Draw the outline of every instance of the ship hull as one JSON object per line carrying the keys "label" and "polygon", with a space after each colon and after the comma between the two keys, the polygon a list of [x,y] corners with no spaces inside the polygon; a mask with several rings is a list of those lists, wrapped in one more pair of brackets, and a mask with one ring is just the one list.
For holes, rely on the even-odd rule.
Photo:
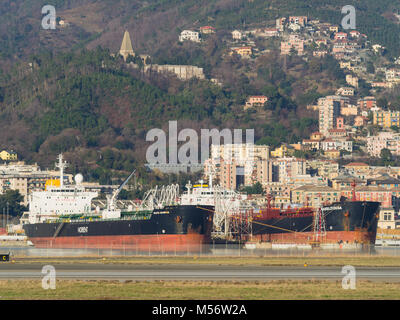
{"label": "ship hull", "polygon": [[186,234],[184,235],[139,235],[95,236],[67,237],[40,237],[30,238],[35,247],[40,248],[55,248],[104,249],[129,250],[144,252],[180,252],[195,251],[199,252],[205,250],[210,240],[205,235],[195,234]]}
{"label": "ship hull", "polygon": [[346,201],[346,202],[335,203],[328,207],[321,208],[325,218],[325,232],[315,232],[313,215],[294,215],[254,220],[252,226],[252,235],[251,240],[258,242],[268,242],[278,244],[308,244],[312,243],[335,244],[339,247],[351,245],[374,245],[376,237],[377,225],[379,214],[379,202]]}
{"label": "ship hull", "polygon": [[210,206],[191,206],[171,206],[155,210],[145,218],[135,219],[123,219],[88,221],[79,221],[29,224],[24,225],[25,232],[31,242],[38,248],[76,248],[121,249],[134,250],[148,252],[182,252],[203,250],[206,244],[210,242],[214,208]]}

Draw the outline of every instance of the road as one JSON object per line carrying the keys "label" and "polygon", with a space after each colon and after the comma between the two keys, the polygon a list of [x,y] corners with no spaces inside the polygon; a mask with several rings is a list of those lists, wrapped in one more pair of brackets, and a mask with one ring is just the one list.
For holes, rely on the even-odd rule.
{"label": "road", "polygon": [[[236,266],[200,265],[173,265],[169,264],[149,265],[96,264],[54,264],[57,279],[102,280],[257,280],[261,281],[272,280],[341,280],[345,275],[342,271],[342,267],[314,267],[312,266],[302,267]],[[11,279],[34,279],[43,277],[41,270],[44,265],[34,264],[20,264],[4,263],[0,265],[0,280]],[[384,281],[393,282],[400,282],[400,268],[386,267],[373,268],[369,267],[356,267],[356,276],[358,280]]]}

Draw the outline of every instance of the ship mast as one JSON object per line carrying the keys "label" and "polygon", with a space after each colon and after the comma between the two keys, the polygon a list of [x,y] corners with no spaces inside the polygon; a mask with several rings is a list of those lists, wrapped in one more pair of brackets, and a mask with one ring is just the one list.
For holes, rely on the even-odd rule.
{"label": "ship mast", "polygon": [[355,187],[356,189],[356,183],[354,179],[352,183],[351,182],[352,192],[352,199],[353,203],[355,201],[357,201],[356,196],[356,192]]}
{"label": "ship mast", "polygon": [[213,177],[214,169],[210,166],[212,165],[208,166],[207,174],[208,176],[209,182],[208,186],[211,190],[213,187]]}
{"label": "ship mast", "polygon": [[62,152],[58,157],[59,162],[54,165],[58,168],[59,168],[60,172],[60,188],[62,189],[64,185],[64,169],[69,166],[68,165],[66,161],[63,161],[63,157]]}

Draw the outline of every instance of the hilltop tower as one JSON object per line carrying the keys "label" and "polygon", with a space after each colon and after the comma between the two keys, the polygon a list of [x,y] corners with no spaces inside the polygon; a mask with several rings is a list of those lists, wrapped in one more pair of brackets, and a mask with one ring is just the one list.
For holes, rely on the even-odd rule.
{"label": "hilltop tower", "polygon": [[123,55],[124,61],[125,59],[125,62],[129,55],[135,56],[135,54],[133,50],[130,38],[129,32],[126,30],[124,34],[124,35],[120,50],[119,52],[122,57]]}

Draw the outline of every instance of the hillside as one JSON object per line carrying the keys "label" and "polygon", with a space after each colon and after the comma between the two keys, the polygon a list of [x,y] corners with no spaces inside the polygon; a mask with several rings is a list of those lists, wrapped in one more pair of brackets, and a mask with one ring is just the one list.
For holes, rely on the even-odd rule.
{"label": "hillside", "polygon": [[[182,120],[179,126],[197,129],[211,127],[248,127],[260,122],[259,118],[239,111],[243,100],[233,92],[235,88],[228,85],[222,88],[206,80],[193,80],[185,82],[157,75],[154,79],[144,76],[137,70],[128,68],[120,58],[113,58],[108,50],[99,49],[92,51],[83,51],[79,53],[68,53],[55,55],[45,54],[33,57],[31,67],[25,63],[17,65],[13,70],[2,78],[3,97],[1,104],[0,121],[4,130],[0,143],[16,149],[24,158],[42,161],[43,156],[80,147],[94,148],[114,145],[119,141],[119,149],[128,149],[135,144],[139,159],[143,160],[144,148],[144,138],[147,131],[154,127],[166,128],[168,120]],[[281,95],[278,88],[269,87],[260,90],[267,90],[272,99],[280,100],[282,105],[282,112],[291,113],[296,112],[296,106],[289,98]],[[242,89],[244,95],[253,90],[257,84],[244,79],[240,81],[248,81],[248,85]],[[260,129],[257,135],[260,139],[264,134]],[[279,117],[279,111],[275,110],[275,116]],[[239,82],[231,85],[244,86]],[[69,136],[81,137],[73,140]],[[264,69],[259,67],[261,75]],[[239,70],[243,67],[238,63]],[[267,120],[262,117],[261,122]]]}
{"label": "hillside", "polygon": [[[65,152],[74,172],[81,171],[91,178],[109,182],[110,177],[145,163],[145,151],[149,144],[145,140],[146,133],[153,128],[168,128],[168,120],[179,120],[179,128],[192,128],[198,131],[202,128],[256,128],[256,142],[276,146],[283,141],[294,143],[307,136],[317,128],[317,115],[305,108],[319,97],[334,93],[336,89],[345,83],[343,72],[333,57],[312,58],[307,61],[293,55],[284,60],[279,54],[279,41],[255,39],[259,48],[265,49],[265,53],[253,59],[245,60],[226,54],[230,44],[225,40],[233,29],[243,26],[273,25],[276,17],[302,14],[339,25],[341,18],[340,9],[345,1],[227,1],[129,1],[61,0],[55,1],[58,17],[68,22],[70,26],[51,30],[41,30],[40,25],[40,10],[45,1],[30,2],[27,6],[21,1],[4,0],[4,5],[0,9],[0,124],[2,131],[0,147],[16,150],[22,159],[50,166],[58,152]],[[400,50],[399,34],[400,28],[390,13],[400,7],[392,1],[384,0],[382,7],[369,0],[357,1],[359,30],[366,33],[371,41],[386,45],[388,54],[396,56]],[[119,48],[125,28],[130,31],[135,52],[150,54],[153,62],[161,64],[193,64],[203,68],[207,79],[216,78],[223,84],[219,87],[208,80],[179,81],[176,77],[143,74],[140,69],[131,68],[119,57],[113,57]],[[184,28],[197,28],[203,25],[214,25],[218,33],[206,37],[202,43],[178,43],[177,36]],[[262,94],[269,97],[269,103],[263,109],[242,111],[247,96]]]}
{"label": "hillside", "polygon": [[194,28],[210,24],[222,32],[247,25],[274,25],[275,19],[281,16],[302,15],[339,25],[342,19],[341,8],[352,3],[357,9],[357,30],[367,34],[372,42],[383,44],[391,55],[398,56],[400,51],[399,31],[400,27],[397,19],[392,13],[400,11],[400,5],[397,1],[389,0],[376,1],[372,0],[347,1],[343,0],[281,0],[265,1],[257,0],[247,1],[229,0],[207,1],[187,0],[183,1],[167,0],[134,1],[128,0],[57,0],[52,2],[57,10],[57,16],[72,24],[68,27],[50,31],[41,29],[41,8],[47,1],[3,0],[0,10],[0,56],[7,58],[25,57],[32,53],[44,50],[60,50],[73,47],[77,48],[81,47],[94,48],[99,45],[115,51],[119,48],[121,35],[126,28],[131,32],[135,49],[154,55],[157,51],[167,49],[170,43],[175,41],[180,31],[186,28]]}

